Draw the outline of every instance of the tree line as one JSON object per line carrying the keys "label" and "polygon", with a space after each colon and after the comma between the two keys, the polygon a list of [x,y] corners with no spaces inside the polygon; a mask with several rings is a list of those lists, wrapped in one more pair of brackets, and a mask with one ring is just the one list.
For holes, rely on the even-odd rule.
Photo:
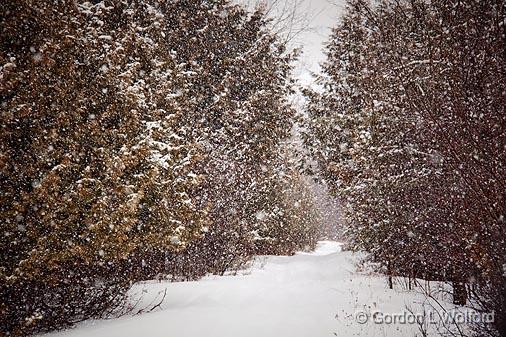
{"label": "tree line", "polygon": [[340,198],[342,215],[347,228],[351,248],[370,252],[369,259],[388,275],[452,282],[455,302],[462,305],[467,303],[478,310],[495,311],[494,327],[480,325],[478,335],[504,335],[506,331],[506,281],[505,277],[506,229],[504,217],[506,211],[505,192],[506,139],[505,135],[506,73],[505,1],[462,1],[382,0],[378,1],[350,0],[340,23],[334,30],[327,46],[322,75],[318,76],[319,90],[306,90],[308,118],[305,124],[304,139],[316,162],[320,173],[335,195]]}
{"label": "tree line", "polygon": [[250,12],[225,0],[188,0],[56,1],[6,0],[0,7],[0,128],[0,334],[23,335],[63,328],[88,318],[112,316],[133,282],[161,275],[175,279],[194,280],[208,273],[221,274],[228,270],[240,268],[255,254],[287,254],[315,245],[318,217],[308,182],[294,167],[291,154],[286,150],[296,115],[288,97],[293,94],[292,63],[296,56],[273,29],[261,9]]}

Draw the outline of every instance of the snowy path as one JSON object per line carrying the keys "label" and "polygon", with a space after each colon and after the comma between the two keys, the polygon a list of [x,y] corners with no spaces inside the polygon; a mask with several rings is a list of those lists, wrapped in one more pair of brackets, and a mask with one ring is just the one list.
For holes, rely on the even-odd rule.
{"label": "snowy path", "polygon": [[198,337],[283,337],[382,336],[415,336],[417,329],[416,325],[357,324],[354,317],[355,312],[369,306],[388,313],[403,312],[406,304],[411,305],[422,298],[414,294],[387,289],[384,278],[357,273],[352,260],[357,258],[349,252],[341,252],[339,243],[322,240],[314,253],[302,253],[289,257],[261,257],[245,275],[217,277],[209,277],[197,282],[166,283],[154,282],[139,284],[132,294],[144,293],[143,301],[147,304],[167,288],[166,298],[159,311],[105,321],[88,321],[81,324],[75,329],[45,336],[78,337],[84,336],[103,337]]}

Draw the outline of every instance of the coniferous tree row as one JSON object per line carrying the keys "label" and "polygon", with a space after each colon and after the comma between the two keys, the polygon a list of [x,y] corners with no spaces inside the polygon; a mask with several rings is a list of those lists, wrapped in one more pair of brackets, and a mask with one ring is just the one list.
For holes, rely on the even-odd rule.
{"label": "coniferous tree row", "polygon": [[251,13],[226,1],[182,0],[60,1],[6,0],[0,7],[0,227],[0,325],[2,334],[22,335],[61,328],[87,318],[111,315],[133,282],[161,273],[190,279],[239,267],[257,252],[290,253],[314,242],[312,226],[316,226],[314,204],[297,201],[309,191],[299,173],[287,164],[280,147],[292,130],[294,111],[286,98],[293,92],[290,74],[293,56],[271,31],[262,11]]}
{"label": "coniferous tree row", "polygon": [[323,75],[318,77],[322,91],[307,90],[308,112],[305,134],[306,145],[318,164],[320,174],[340,200],[343,215],[352,248],[370,252],[370,258],[391,276],[402,276],[447,281],[453,284],[455,304],[465,304],[469,298],[480,310],[495,311],[495,332],[485,325],[479,334],[506,334],[506,281],[504,272],[506,247],[505,201],[506,125],[506,72],[505,3],[501,1],[376,1],[353,0],[348,2],[346,11],[340,23],[334,30],[326,49],[327,58],[323,65]]}

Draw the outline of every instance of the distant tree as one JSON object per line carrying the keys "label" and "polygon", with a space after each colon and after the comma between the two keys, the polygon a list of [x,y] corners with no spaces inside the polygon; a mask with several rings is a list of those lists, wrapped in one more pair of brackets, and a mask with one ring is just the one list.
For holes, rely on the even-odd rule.
{"label": "distant tree", "polygon": [[278,150],[280,153],[278,162],[268,174],[274,178],[270,180],[271,185],[262,196],[263,206],[255,215],[257,221],[252,230],[256,254],[269,255],[291,255],[297,251],[314,249],[318,238],[322,235],[321,227],[323,217],[320,210],[316,204],[316,198],[312,184],[312,179],[299,171],[298,164],[299,158],[295,155],[301,151],[299,144],[293,138],[281,144]]}

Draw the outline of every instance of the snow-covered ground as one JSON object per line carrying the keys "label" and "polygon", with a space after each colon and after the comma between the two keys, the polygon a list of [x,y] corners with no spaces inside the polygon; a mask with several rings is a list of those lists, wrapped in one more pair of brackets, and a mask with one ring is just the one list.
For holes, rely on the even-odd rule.
{"label": "snow-covered ground", "polygon": [[417,293],[388,289],[384,277],[356,271],[355,262],[359,257],[349,252],[342,252],[340,243],[322,240],[314,253],[300,253],[294,256],[273,256],[257,258],[253,266],[240,275],[214,276],[195,282],[178,282],[174,283],[154,281],[136,285],[131,292],[131,301],[135,304],[141,295],[141,303],[137,304],[137,309],[152,306],[160,301],[161,296],[165,293],[165,300],[152,312],[135,315],[129,315],[116,319],[84,322],[74,329],[45,336],[74,337],[126,337],[130,336],[169,337],[281,337],[384,336],[395,337],[420,336],[417,324],[377,324],[370,322],[363,324],[357,322],[356,313],[364,310],[368,312],[377,310],[389,314],[406,312],[406,306],[419,310],[424,297]]}

